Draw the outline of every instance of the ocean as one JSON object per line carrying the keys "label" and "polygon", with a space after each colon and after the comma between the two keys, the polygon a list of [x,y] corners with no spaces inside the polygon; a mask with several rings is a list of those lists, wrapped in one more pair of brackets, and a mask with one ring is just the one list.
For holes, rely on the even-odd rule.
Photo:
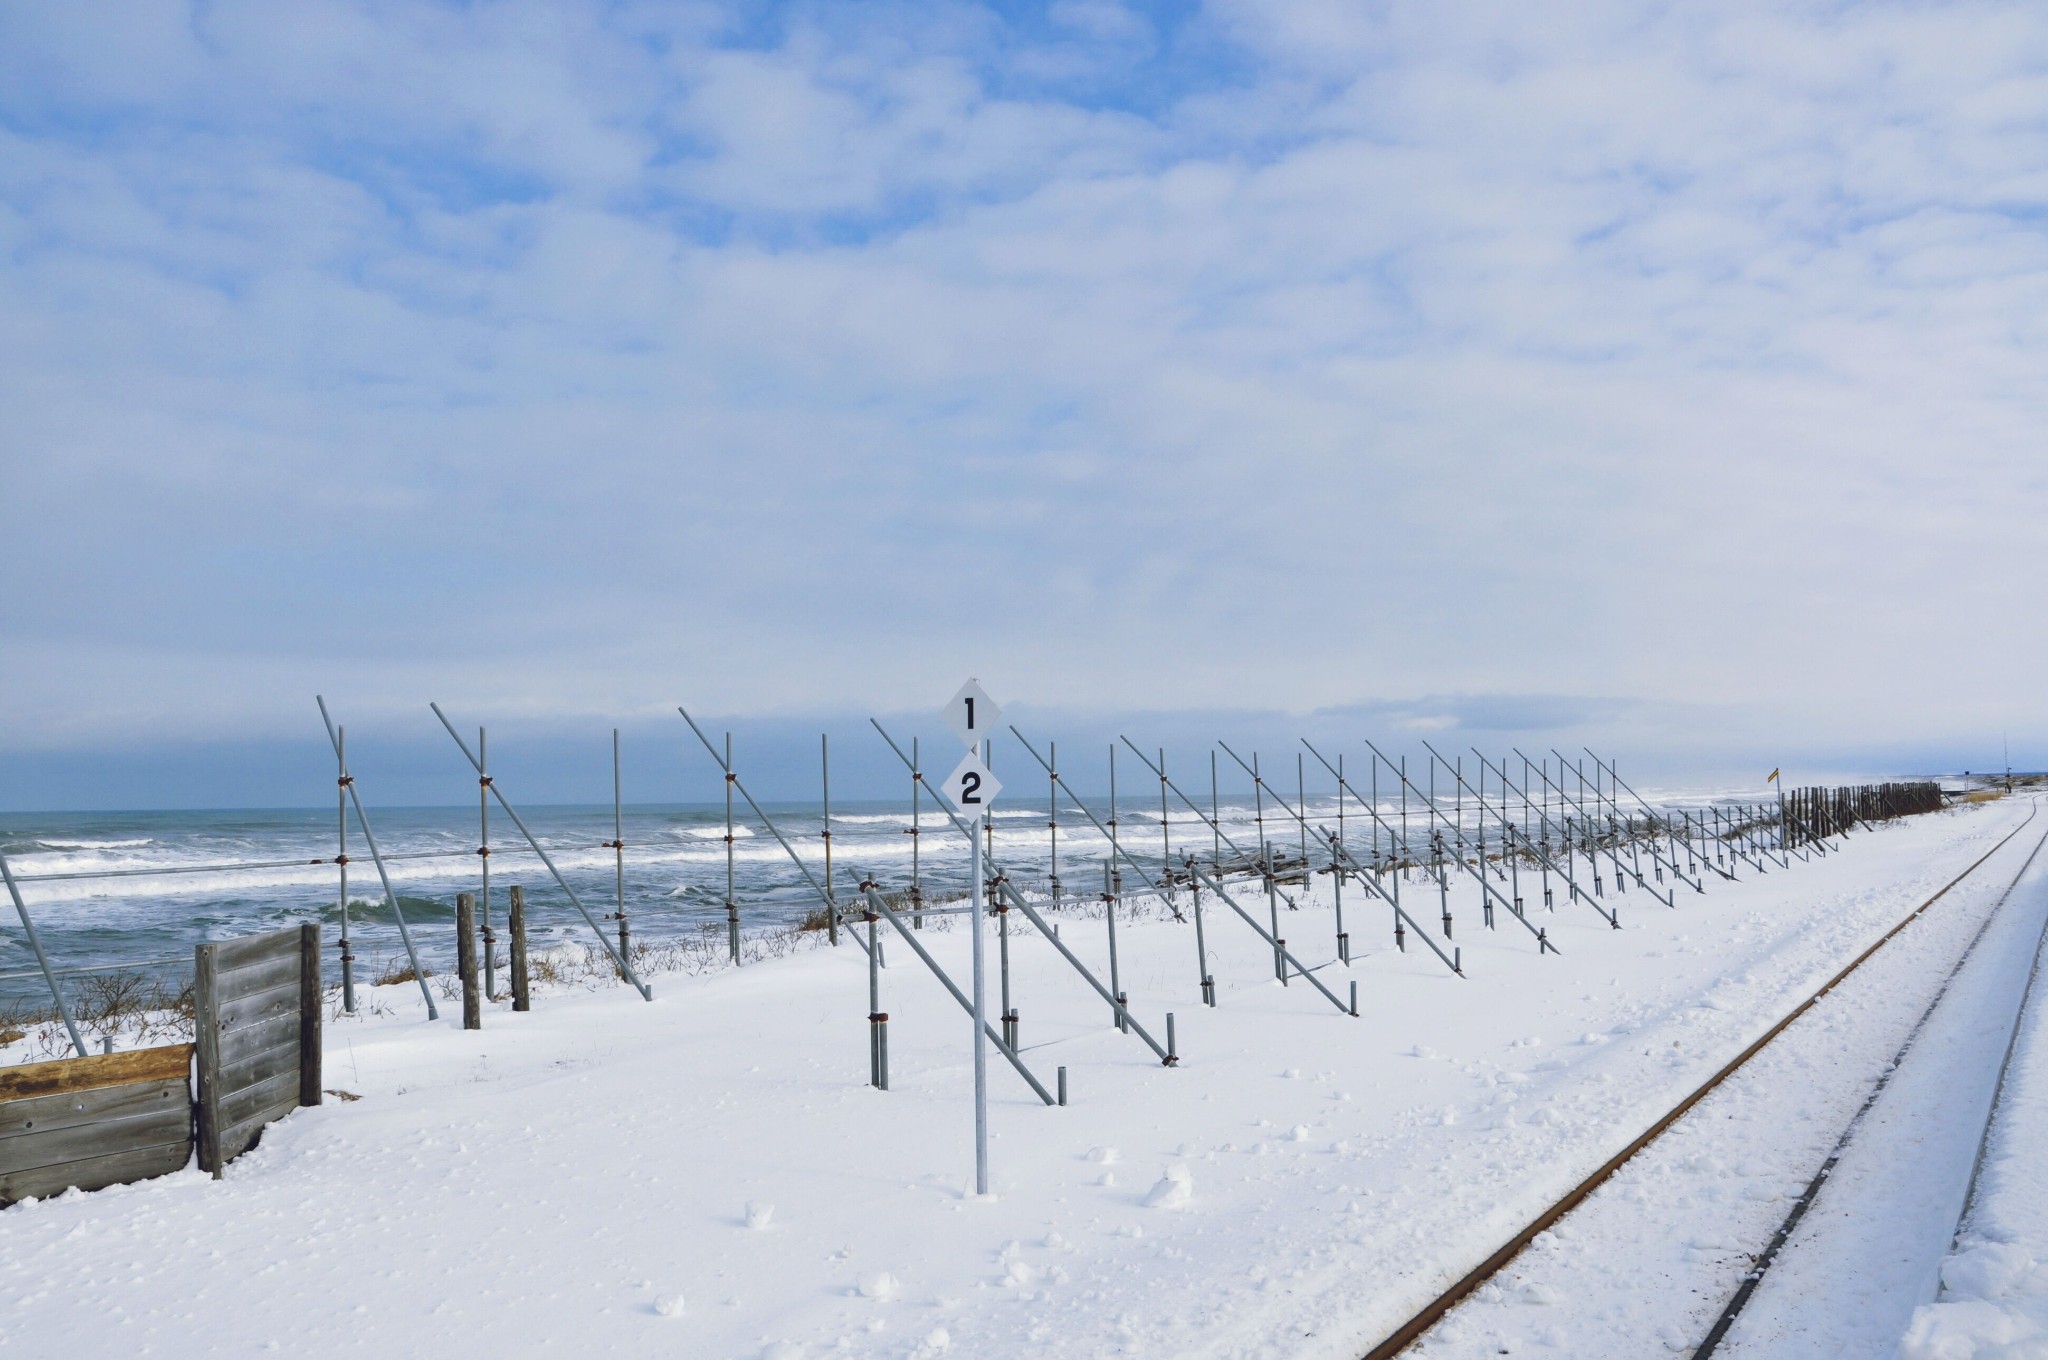
{"label": "ocean", "polygon": [[[353,814],[342,831],[329,808],[0,814],[0,843],[53,967],[78,970],[116,963],[169,978],[189,973],[193,944],[318,920],[330,949],[339,940],[343,897],[337,850],[348,855],[346,902],[360,982],[404,958],[397,924]],[[637,940],[658,940],[725,929],[728,861],[722,804],[626,805],[618,820],[623,859],[612,850],[614,811],[610,805],[520,808],[528,828],[592,916],[604,917],[623,904]],[[491,846],[489,913],[502,926],[507,886],[523,886],[533,947],[588,937],[589,927],[507,816],[493,804],[485,821],[476,808],[366,808],[395,896],[425,960],[437,972],[453,967],[455,895],[481,889],[480,843]],[[929,898],[964,895],[969,874],[967,841],[927,799],[914,837],[908,801],[834,804],[831,819],[831,885],[844,903],[863,874],[895,892],[918,880]],[[730,889],[747,930],[798,921],[820,905],[817,893],[765,822],[739,801],[734,815]],[[1045,890],[1054,850],[1048,800],[1006,795],[994,814],[993,854],[1015,883],[1029,891]],[[1125,799],[1117,810],[1117,831],[1126,852],[1156,874],[1167,848],[1210,856],[1214,834],[1185,804],[1143,807]],[[1058,870],[1067,893],[1100,892],[1108,841],[1075,804],[1058,802]],[[1263,835],[1281,855],[1300,853],[1301,824],[1274,804],[1232,794],[1216,804],[1225,837],[1255,848]],[[0,907],[0,1005],[48,996],[26,937],[10,904]],[[814,804],[765,804],[763,809],[820,884],[826,879],[823,813]],[[1364,809],[1353,799],[1342,810],[1353,854],[1372,846]],[[1306,799],[1310,826],[1337,827],[1340,807],[1333,791]],[[1411,800],[1408,824],[1426,840],[1428,812]],[[1089,812],[1107,824],[1107,800],[1089,799]],[[1382,797],[1382,815],[1397,823],[1401,804]],[[1136,873],[1125,872],[1125,891],[1143,890]],[[1476,828],[1477,808],[1467,801],[1463,821]],[[1695,793],[1670,799],[1697,804],[1714,796]],[[1187,790],[1209,812],[1207,790]]]}

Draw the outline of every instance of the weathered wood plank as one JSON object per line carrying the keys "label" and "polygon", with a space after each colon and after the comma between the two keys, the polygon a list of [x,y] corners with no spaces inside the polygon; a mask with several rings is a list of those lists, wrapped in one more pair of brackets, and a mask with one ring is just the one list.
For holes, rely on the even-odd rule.
{"label": "weathered wood plank", "polygon": [[321,927],[315,922],[302,925],[300,935],[301,981],[299,1086],[299,1104],[304,1107],[322,1104],[322,1028],[324,1000],[321,978]]}
{"label": "weathered wood plank", "polygon": [[279,958],[296,958],[300,939],[299,927],[294,926],[260,935],[239,937],[212,942],[216,945],[216,968],[219,973],[226,974]]}
{"label": "weathered wood plank", "polygon": [[173,1080],[146,1082],[0,1103],[0,1141],[99,1121],[124,1119],[170,1107],[187,1109],[190,1099],[186,1078],[182,1075]]}
{"label": "weathered wood plank", "polygon": [[294,1062],[291,1067],[264,1080],[224,1094],[221,1102],[222,1130],[273,1109],[278,1116],[297,1107],[298,1073]]}
{"label": "weathered wood plank", "polygon": [[0,1175],[81,1161],[189,1140],[191,1129],[190,1105],[180,1092],[178,1100],[145,1114],[129,1118],[101,1120],[0,1140]]}
{"label": "weathered wood plank", "polygon": [[288,1116],[297,1108],[295,1100],[288,1100],[278,1105],[258,1112],[246,1119],[229,1127],[223,1136],[222,1145],[227,1159],[231,1161],[256,1145],[265,1130],[271,1125]]}
{"label": "weathered wood plank", "polygon": [[193,1045],[173,1045],[110,1055],[100,1055],[0,1068],[0,1102],[81,1091],[138,1082],[183,1077],[193,1057]]}
{"label": "weathered wood plank", "polygon": [[286,1102],[275,1107],[261,1111],[229,1127],[224,1133],[223,1146],[231,1149],[230,1160],[255,1146],[267,1128],[292,1114],[296,1106]]}
{"label": "weathered wood plank", "polygon": [[481,1003],[479,988],[475,922],[475,899],[473,894],[463,893],[457,895],[456,921],[458,973],[463,1004],[463,1029],[476,1030],[481,1029]]}
{"label": "weathered wood plank", "polygon": [[298,985],[301,974],[301,963],[296,950],[284,956],[267,957],[248,966],[230,970],[217,970],[217,992],[224,1000],[265,992],[283,984]]}
{"label": "weathered wood plank", "polygon": [[296,1081],[300,1052],[296,1035],[292,1035],[279,1044],[246,1055],[231,1063],[224,1063],[221,1070],[220,1085],[223,1102],[230,1102],[237,1093],[288,1073],[293,1074]]}
{"label": "weathered wood plank", "polygon": [[10,1204],[31,1196],[45,1198],[73,1187],[91,1190],[177,1172],[186,1165],[191,1155],[190,1139],[181,1139],[156,1148],[137,1149],[56,1166],[38,1168],[0,1175],[0,1205]]}
{"label": "weathered wood plank", "polygon": [[530,1010],[530,985],[523,889],[520,885],[513,885],[509,890],[509,926],[511,938],[511,977],[514,1011],[525,1012]]}
{"label": "weathered wood plank", "polygon": [[271,1016],[258,1022],[223,1031],[219,1037],[220,1061],[224,1067],[231,1067],[253,1055],[285,1045],[297,1046],[300,1041],[301,1021],[299,1015],[294,1011]]}
{"label": "weathered wood plank", "polygon": [[220,1026],[215,959],[220,944],[209,942],[196,945],[194,983],[197,1090],[196,1111],[196,1147],[200,1169],[220,1179],[224,1163],[220,1150],[219,1030]]}
{"label": "weathered wood plank", "polygon": [[300,1003],[299,982],[295,976],[288,981],[280,983],[262,992],[241,996],[223,995],[218,1006],[218,1028],[224,1033],[263,1022],[280,1015],[297,1015]]}

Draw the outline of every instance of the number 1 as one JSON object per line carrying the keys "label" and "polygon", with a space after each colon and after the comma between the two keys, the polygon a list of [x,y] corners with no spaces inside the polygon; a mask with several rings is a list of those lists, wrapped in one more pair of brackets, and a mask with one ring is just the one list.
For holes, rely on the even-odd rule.
{"label": "number 1", "polygon": [[966,725],[970,731],[975,729],[974,702],[973,696],[966,696],[964,701],[966,705]]}

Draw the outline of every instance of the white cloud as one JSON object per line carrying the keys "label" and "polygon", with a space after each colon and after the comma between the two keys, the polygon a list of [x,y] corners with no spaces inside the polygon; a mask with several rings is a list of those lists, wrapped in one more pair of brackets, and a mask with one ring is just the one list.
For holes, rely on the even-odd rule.
{"label": "white cloud", "polygon": [[[545,6],[147,9],[114,38],[60,8],[9,17],[0,69],[0,486],[13,510],[0,619],[39,659],[0,707],[17,729],[83,710],[128,715],[152,655],[179,679],[151,701],[203,731],[300,700],[280,690],[344,668],[370,691],[442,676],[510,703],[683,694],[730,707],[893,706],[966,665],[1047,703],[1315,707],[1438,693],[1616,694],[1752,706],[1788,726],[1943,735],[2037,718],[2009,670],[2048,661],[2022,611],[2041,517],[2048,25],[2024,5],[1643,7],[1233,5],[1161,31],[1119,6],[1059,4],[1038,36],[967,6],[793,12],[754,30],[707,10],[654,34],[639,15]],[[1109,86],[1073,43],[1125,45],[1129,76]]]}

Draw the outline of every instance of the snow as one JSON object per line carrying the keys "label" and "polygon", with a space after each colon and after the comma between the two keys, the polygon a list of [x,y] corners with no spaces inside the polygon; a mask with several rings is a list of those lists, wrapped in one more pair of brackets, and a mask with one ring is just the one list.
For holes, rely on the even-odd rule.
{"label": "snow", "polygon": [[2048,1175],[2042,1168],[2042,1150],[2048,1147],[2048,994],[2048,981],[2037,981],[2014,1041],[2012,1066],[1987,1144],[1977,1199],[1954,1254],[1940,1263],[1937,1297],[1916,1307],[1899,1356],[1908,1360],[2048,1360]]}
{"label": "snow", "polygon": [[[1384,912],[1345,894],[1355,965],[1323,964],[1325,980],[1359,979],[1361,1019],[1340,1015],[1310,987],[1274,983],[1270,949],[1212,902],[1207,927],[1220,1006],[1200,1006],[1192,926],[1127,916],[1118,924],[1121,979],[1142,1022],[1176,1012],[1182,1065],[1163,1068],[1048,947],[1013,929],[1013,981],[1028,1062],[1045,1082],[1066,1065],[1074,1103],[1047,1109],[999,1062],[991,1064],[993,1196],[974,1197],[967,1019],[900,943],[884,975],[893,1089],[867,1087],[867,964],[851,943],[701,977],[658,977],[653,1005],[622,988],[544,992],[524,1015],[493,1005],[480,1033],[422,1020],[417,992],[379,988],[369,1014],[329,1022],[326,1083],[363,1097],[294,1113],[216,1183],[195,1173],[8,1210],[0,1240],[0,1330],[20,1354],[238,1356],[275,1342],[300,1354],[847,1356],[1355,1357],[1671,1105],[2025,816],[2008,803],[1865,831],[1828,858],[1659,905],[1639,891],[1620,897],[1622,931],[1567,903],[1542,920],[1564,953],[1540,957],[1513,922],[1487,933],[1470,890],[1452,900],[1468,979],[1453,978],[1423,949],[1394,953]],[[2003,885],[1976,876],[1865,969],[1875,980],[1816,1029],[1835,1043],[1777,1059],[1776,1077],[1736,1096],[1726,1118],[1752,1136],[1741,1153],[1695,1133],[1615,1201],[1642,1222],[1677,1196],[1711,1205],[1726,1227],[1657,1245],[1562,1225],[1527,1254],[1532,1263],[1612,1254],[1608,1273],[1504,1279],[1478,1307],[1513,1313],[1513,1346],[1580,1355],[1661,1353],[1627,1346],[1675,1325],[1667,1313],[1612,1350],[1584,1341],[1577,1319],[1629,1304],[1658,1269],[1731,1277],[1840,1126],[1836,1065],[1887,1053],[1883,1023],[1914,1007],[1907,990]],[[1326,888],[1286,924],[1290,946],[1312,960],[1334,952]],[[1063,939],[1097,964],[1107,960],[1101,918],[1063,916]],[[920,937],[964,985],[967,932],[957,927]],[[1460,1354],[1494,1323],[1464,1319],[1423,1351]],[[2048,1259],[2019,1205],[1996,1240]],[[2039,1191],[2016,1163],[1993,1196]],[[2048,1070],[2029,1087],[2048,1117]]]}

